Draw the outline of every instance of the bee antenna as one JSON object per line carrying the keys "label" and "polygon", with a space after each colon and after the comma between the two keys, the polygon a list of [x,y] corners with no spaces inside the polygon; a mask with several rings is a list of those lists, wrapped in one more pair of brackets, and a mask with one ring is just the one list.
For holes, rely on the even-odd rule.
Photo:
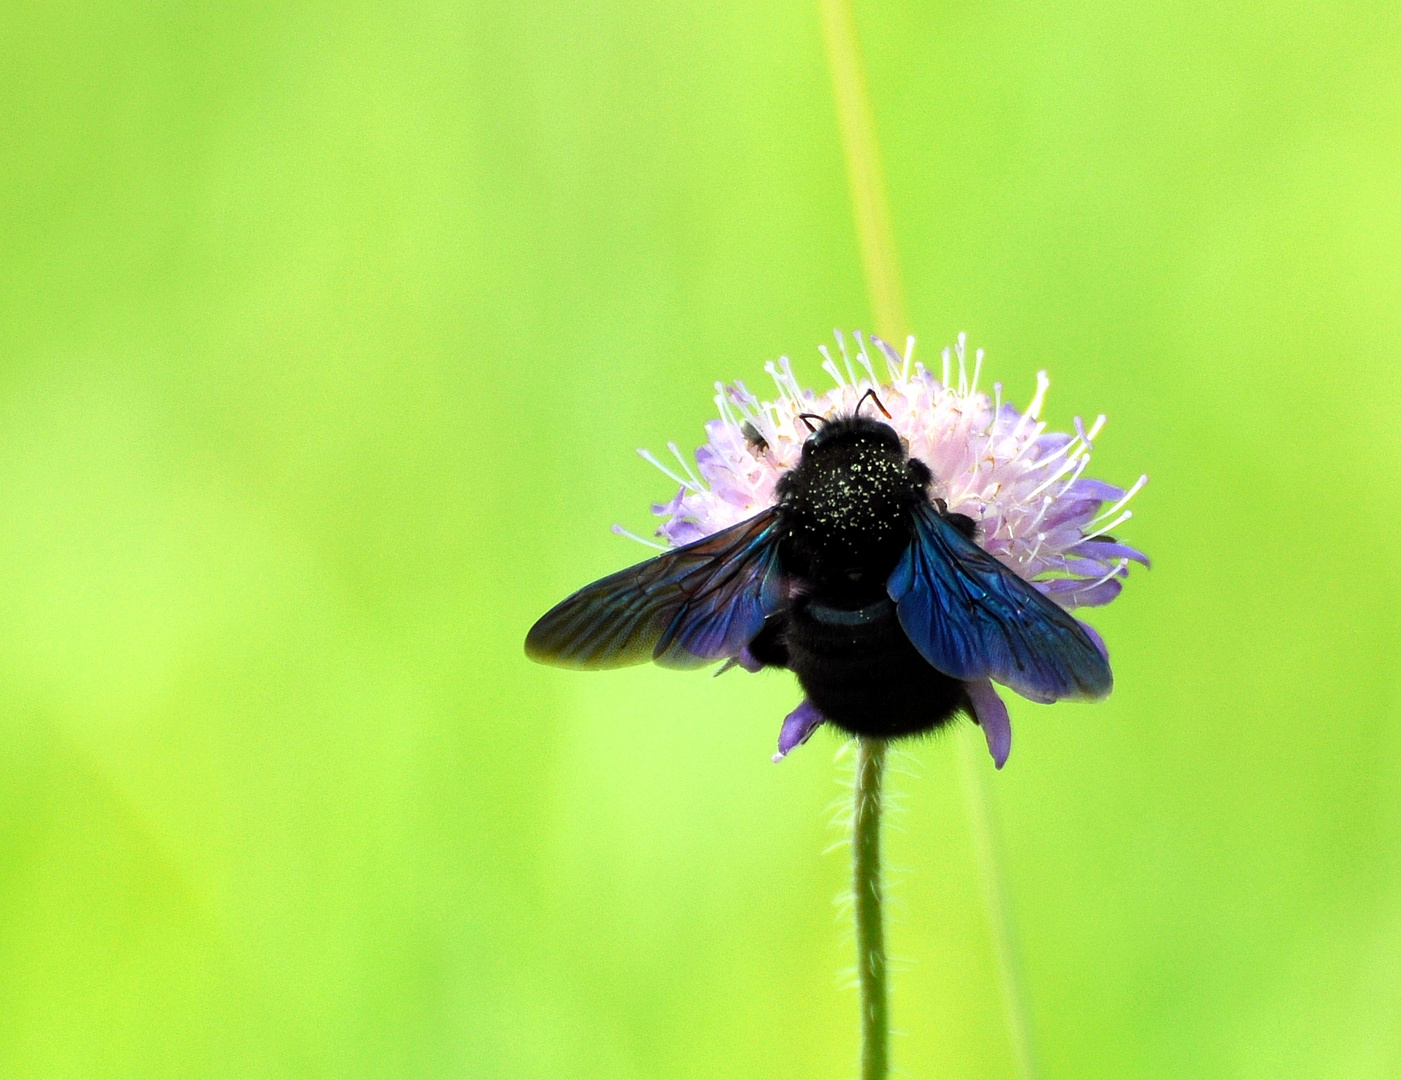
{"label": "bee antenna", "polygon": [[802,420],[807,427],[810,433],[814,433],[817,429],[811,422],[811,420],[816,420],[821,424],[825,425],[828,420],[824,417],[816,414],[808,413],[798,414],[798,419]]}
{"label": "bee antenna", "polygon": [[859,414],[860,409],[868,397],[873,401],[878,409],[887,419],[891,419],[891,415],[879,399],[874,389],[868,389],[868,391],[860,398],[854,411],[853,416]]}

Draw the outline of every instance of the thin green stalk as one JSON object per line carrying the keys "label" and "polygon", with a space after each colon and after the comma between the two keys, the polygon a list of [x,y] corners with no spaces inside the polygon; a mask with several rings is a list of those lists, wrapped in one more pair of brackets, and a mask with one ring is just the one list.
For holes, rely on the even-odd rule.
{"label": "thin green stalk", "polygon": [[886,752],[885,740],[861,738],[854,785],[853,850],[853,893],[861,1024],[861,1080],[887,1080],[889,1052],[889,1018],[887,988],[887,968],[883,924],[880,835],[883,772]]}
{"label": "thin green stalk", "polygon": [[892,342],[901,342],[908,329],[890,215],[886,196],[879,149],[855,24],[849,0],[820,0],[824,33],[863,269],[867,284],[876,331]]}
{"label": "thin green stalk", "polygon": [[984,901],[1000,977],[1011,1044],[1020,1080],[1037,1080],[1037,1070],[1030,1024],[1024,996],[1020,991],[1023,981],[1013,921],[1001,869],[1001,860],[990,793],[987,787],[988,766],[981,733],[975,728],[966,725],[958,734],[959,771],[962,775],[970,822],[978,857]]}
{"label": "thin green stalk", "polygon": [[[907,331],[902,284],[876,134],[851,0],[819,0],[821,17],[860,251],[876,330],[888,340],[899,342]],[[1021,1080],[1035,1080],[1037,1072],[1024,993],[984,776],[985,761],[976,760],[976,732],[960,738],[960,758],[971,827],[977,849],[987,913],[998,961],[1011,1042]],[[879,1009],[882,1035],[878,1053],[863,1048],[863,1080],[885,1076],[888,1049],[883,946],[877,877],[875,888],[875,940],[880,950]],[[868,746],[864,740],[857,782],[857,860],[860,856],[862,782]],[[866,956],[862,935],[861,880],[858,862],[857,921],[859,960]],[[861,967],[863,1034],[871,1028],[866,993],[867,969]],[[878,797],[870,834],[878,870],[879,848],[879,801]],[[869,1059],[878,1057],[877,1072],[866,1071]],[[877,763],[874,780],[879,793],[880,767]]]}

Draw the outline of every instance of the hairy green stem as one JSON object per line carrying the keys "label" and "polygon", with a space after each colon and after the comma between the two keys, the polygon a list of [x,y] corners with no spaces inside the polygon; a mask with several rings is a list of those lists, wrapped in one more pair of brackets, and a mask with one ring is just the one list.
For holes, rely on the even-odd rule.
{"label": "hairy green stem", "polygon": [[861,738],[854,787],[853,850],[853,893],[861,1024],[861,1080],[887,1080],[889,1052],[889,1021],[882,899],[880,832],[882,805],[882,786],[886,747],[885,740]]}

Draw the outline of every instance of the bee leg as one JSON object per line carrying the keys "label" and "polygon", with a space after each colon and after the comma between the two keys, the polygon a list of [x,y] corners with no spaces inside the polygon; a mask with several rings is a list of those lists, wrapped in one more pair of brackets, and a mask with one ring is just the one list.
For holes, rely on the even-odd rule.
{"label": "bee leg", "polygon": [[728,659],[715,673],[716,678],[736,666],[752,673],[757,672],[766,667],[786,667],[788,657],[787,650],[782,638],[781,616],[770,616],[758,635],[735,656]]}
{"label": "bee leg", "polygon": [[945,520],[967,539],[976,542],[977,523],[970,517],[956,512],[943,514]]}
{"label": "bee leg", "polygon": [[787,668],[789,656],[786,640],[787,624],[787,617],[780,613],[768,617],[760,631],[747,647],[748,654],[762,667],[772,667]]}

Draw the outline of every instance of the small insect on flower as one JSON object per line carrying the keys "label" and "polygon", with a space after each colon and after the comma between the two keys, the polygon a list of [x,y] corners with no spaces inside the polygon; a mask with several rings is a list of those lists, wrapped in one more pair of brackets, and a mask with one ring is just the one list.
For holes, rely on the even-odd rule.
{"label": "small insect on flower", "polygon": [[646,661],[683,669],[720,661],[752,671],[773,667],[794,671],[806,697],[782,724],[777,761],[826,722],[854,735],[889,739],[925,733],[965,713],[981,725],[997,768],[1010,754],[1011,724],[993,681],[1037,702],[1101,699],[1113,688],[1107,652],[1097,633],[1068,613],[1071,608],[1104,604],[1119,594],[1130,560],[1147,565],[1147,557],[1108,534],[1133,515],[1123,508],[1147,478],[1126,491],[1084,476],[1103,416],[1087,431],[1077,418],[1075,435],[1049,433],[1038,417],[1049,383],[1044,374],[1025,414],[977,390],[982,350],[968,379],[962,334],[957,344],[958,384],[950,387],[950,350],[945,350],[942,381],[911,360],[913,338],[902,356],[879,338],[870,339],[886,361],[888,380],[880,383],[860,333],[855,368],[839,332],[842,368],[822,349],[835,389],[820,397],[798,385],[786,358],[767,367],[779,390],[778,401],[762,403],[740,384],[716,387],[721,419],[710,422],[694,473],[678,453],[680,492],[655,512],[667,518],[657,532],[673,549],[588,585],[549,610],[528,632],[525,651],[533,659],[565,667],[608,668]]}

